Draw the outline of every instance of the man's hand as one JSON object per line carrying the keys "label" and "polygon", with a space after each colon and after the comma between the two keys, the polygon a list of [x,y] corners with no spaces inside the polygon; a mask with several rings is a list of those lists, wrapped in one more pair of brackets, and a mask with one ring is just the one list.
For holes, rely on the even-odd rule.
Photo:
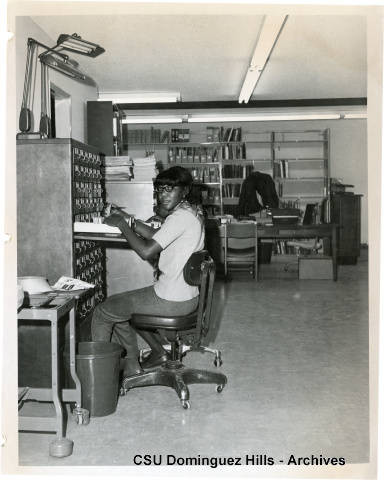
{"label": "man's hand", "polygon": [[120,225],[122,225],[127,222],[124,221],[124,217],[118,214],[114,213],[113,214],[109,216],[104,219],[104,223],[110,226],[114,226],[120,228]]}

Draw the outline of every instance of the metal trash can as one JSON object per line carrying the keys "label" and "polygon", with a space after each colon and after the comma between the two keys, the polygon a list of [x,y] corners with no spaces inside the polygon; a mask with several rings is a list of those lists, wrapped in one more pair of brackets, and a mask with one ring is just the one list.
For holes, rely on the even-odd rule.
{"label": "metal trash can", "polygon": [[114,413],[117,406],[119,386],[120,359],[123,349],[119,344],[108,342],[79,342],[76,357],[76,371],[81,383],[82,395],[82,407],[89,410],[91,416],[105,416]]}

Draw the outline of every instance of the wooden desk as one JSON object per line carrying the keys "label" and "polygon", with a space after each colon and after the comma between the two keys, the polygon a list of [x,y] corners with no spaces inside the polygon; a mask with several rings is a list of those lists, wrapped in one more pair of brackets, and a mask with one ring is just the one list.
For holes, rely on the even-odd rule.
{"label": "wooden desk", "polygon": [[[321,238],[329,238],[331,242],[332,253],[333,281],[337,280],[337,224],[294,225],[269,225],[257,223],[257,236],[259,240],[264,239],[304,239],[320,237]],[[207,243],[208,249],[216,262],[222,262],[222,254],[224,238],[224,225],[219,225],[216,221],[208,223],[206,231]],[[256,278],[258,278],[258,272],[256,272]]]}
{"label": "wooden desk", "polygon": [[[81,385],[75,369],[75,313],[76,297],[68,295],[58,295],[48,306],[37,308],[22,308],[18,314],[18,320],[27,320],[36,322],[49,321],[51,326],[51,354],[52,364],[51,368],[52,388],[21,388],[22,395],[21,403],[27,400],[53,402],[55,410],[55,417],[47,417],[25,416],[19,413],[19,431],[52,431],[56,432],[55,440],[51,442],[49,452],[51,456],[62,457],[71,455],[73,450],[73,441],[65,437],[65,433],[62,402],[75,402],[74,414],[78,423],[85,425],[89,423],[89,412],[81,407]],[[59,380],[58,324],[69,313],[70,327],[70,373],[75,385],[75,389],[60,389]]]}
{"label": "wooden desk", "polygon": [[[337,282],[337,224],[290,225],[265,225],[257,223],[257,233],[258,239],[305,239],[318,237],[321,238],[329,238],[331,243],[333,272],[333,280]],[[75,233],[75,239],[90,239],[109,242],[124,242],[129,246],[126,241],[121,235],[102,234],[83,234]],[[210,232],[215,236],[219,235],[218,241],[224,237],[224,225],[207,227],[207,236]],[[258,270],[255,277],[258,278]]]}
{"label": "wooden desk", "polygon": [[337,281],[337,224],[325,224],[303,225],[271,225],[273,226],[258,224],[257,227],[257,233],[258,239],[289,239],[298,238],[305,239],[318,237],[323,238],[329,238],[331,242],[333,274],[333,280]]}

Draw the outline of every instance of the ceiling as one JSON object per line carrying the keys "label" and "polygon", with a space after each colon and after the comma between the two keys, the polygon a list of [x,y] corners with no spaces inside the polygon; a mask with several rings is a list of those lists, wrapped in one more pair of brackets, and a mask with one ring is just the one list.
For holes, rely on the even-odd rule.
{"label": "ceiling", "polygon": [[[52,39],[53,45],[60,33],[77,33],[86,39],[101,45],[107,52],[94,59],[75,54],[71,54],[80,64],[82,70],[95,79],[101,91],[175,91],[180,92],[183,101],[236,101],[257,41],[258,35],[263,19],[261,15],[78,15],[74,16],[33,16],[32,18]],[[367,66],[366,41],[366,16],[346,15],[298,15],[289,17],[250,100],[346,98],[367,96],[366,75]]]}

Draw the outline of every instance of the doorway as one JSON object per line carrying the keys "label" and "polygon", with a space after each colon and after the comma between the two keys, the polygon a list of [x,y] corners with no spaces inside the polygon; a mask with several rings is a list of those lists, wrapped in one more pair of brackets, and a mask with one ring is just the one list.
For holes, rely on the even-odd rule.
{"label": "doorway", "polygon": [[51,82],[50,86],[51,112],[50,110],[51,124],[51,128],[52,138],[71,138],[71,95],[66,92],[52,83]]}

